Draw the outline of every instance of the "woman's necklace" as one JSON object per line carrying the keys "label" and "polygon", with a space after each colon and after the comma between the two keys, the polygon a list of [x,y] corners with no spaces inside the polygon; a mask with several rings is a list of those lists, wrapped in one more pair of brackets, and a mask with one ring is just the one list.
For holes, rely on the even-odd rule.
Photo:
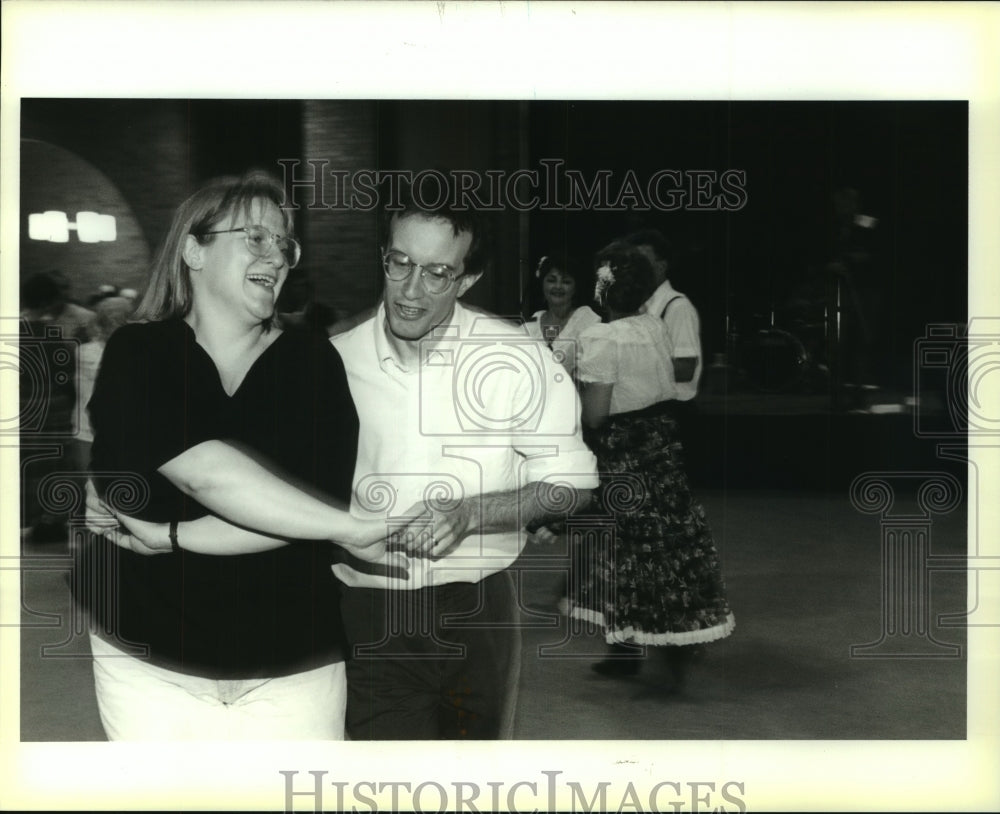
{"label": "woman's necklace", "polygon": [[550,310],[543,315],[542,326],[542,334],[545,341],[550,345],[559,335],[571,315],[571,313],[560,319]]}

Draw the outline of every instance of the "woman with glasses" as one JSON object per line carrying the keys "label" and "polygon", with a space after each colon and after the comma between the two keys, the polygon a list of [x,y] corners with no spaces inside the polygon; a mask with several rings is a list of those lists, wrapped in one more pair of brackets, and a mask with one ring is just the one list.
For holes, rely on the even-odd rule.
{"label": "woman with glasses", "polygon": [[[123,550],[96,534],[83,546],[74,588],[92,616],[91,636],[97,696],[103,725],[111,740],[244,739],[342,739],[346,688],[336,584],[330,569],[334,541],[366,560],[384,555],[384,523],[356,521],[323,494],[347,504],[355,464],[358,422],[341,359],[325,337],[281,329],[274,323],[275,303],[289,271],[301,258],[281,186],[267,175],[252,173],[210,183],[179,206],[133,322],[112,333],[105,350],[89,408],[93,430],[91,507],[111,505],[123,523],[140,525],[146,533],[114,541],[135,550]],[[132,499],[128,506],[116,499],[125,493]],[[159,549],[163,556],[139,556]]]}

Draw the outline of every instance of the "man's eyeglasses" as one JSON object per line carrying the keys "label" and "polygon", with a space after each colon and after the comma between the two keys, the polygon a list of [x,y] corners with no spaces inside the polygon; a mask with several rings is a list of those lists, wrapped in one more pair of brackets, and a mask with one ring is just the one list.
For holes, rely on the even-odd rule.
{"label": "man's eyeglasses", "polygon": [[390,250],[383,255],[383,264],[386,276],[391,280],[399,282],[407,280],[414,271],[419,269],[423,283],[428,292],[434,294],[439,294],[447,290],[453,281],[462,275],[458,273],[449,265],[439,263],[421,264],[413,263],[407,255],[396,250]]}
{"label": "man's eyeglasses", "polygon": [[273,246],[277,246],[283,257],[289,269],[295,268],[301,257],[301,245],[292,238],[276,235],[259,224],[234,229],[210,231],[202,233],[208,235],[243,232],[249,251],[256,256],[264,258],[269,257]]}

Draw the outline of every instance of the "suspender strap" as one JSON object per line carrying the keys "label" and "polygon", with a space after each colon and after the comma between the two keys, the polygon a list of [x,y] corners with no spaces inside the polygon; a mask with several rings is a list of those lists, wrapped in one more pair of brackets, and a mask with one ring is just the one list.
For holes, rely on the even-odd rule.
{"label": "suspender strap", "polygon": [[675,301],[684,297],[684,294],[677,294],[668,301],[661,312],[660,316],[661,320],[665,315],[667,310],[671,304]]}

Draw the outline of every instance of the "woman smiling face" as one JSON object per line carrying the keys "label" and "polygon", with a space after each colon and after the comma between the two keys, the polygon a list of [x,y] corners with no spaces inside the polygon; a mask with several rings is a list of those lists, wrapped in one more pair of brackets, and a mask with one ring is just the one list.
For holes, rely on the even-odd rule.
{"label": "woman smiling face", "polygon": [[572,276],[557,268],[552,268],[542,277],[542,291],[549,308],[572,307],[576,288],[576,281]]}
{"label": "woman smiling face", "polygon": [[[191,237],[188,243],[186,259],[192,271],[192,284],[196,300],[201,300],[199,305],[206,306],[210,301],[225,309],[236,309],[250,322],[254,323],[269,319],[273,316],[276,301],[288,273],[288,265],[281,253],[273,244],[264,256],[258,256],[249,250],[246,233],[242,231],[227,231],[216,235],[211,243],[201,246]],[[255,198],[249,213],[237,211],[223,221],[219,229],[238,230],[248,226],[261,226],[274,235],[285,236],[285,220],[276,205],[270,201]]]}

